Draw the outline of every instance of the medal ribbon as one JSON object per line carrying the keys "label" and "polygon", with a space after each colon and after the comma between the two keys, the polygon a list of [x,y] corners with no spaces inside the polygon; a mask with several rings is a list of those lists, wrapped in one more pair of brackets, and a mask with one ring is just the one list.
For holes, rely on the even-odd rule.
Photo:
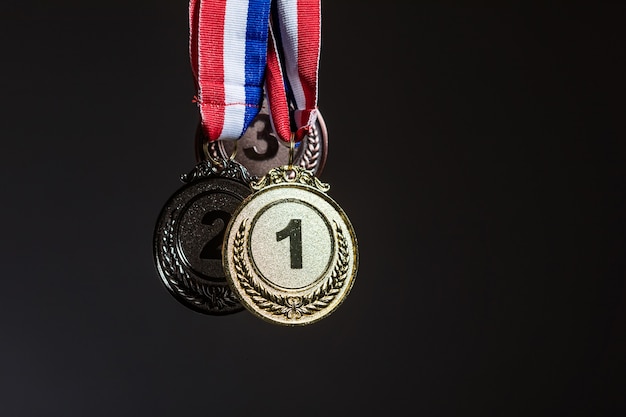
{"label": "medal ribbon", "polygon": [[200,110],[202,131],[209,141],[239,139],[256,116],[262,105],[271,0],[189,0],[189,21],[190,35],[189,48],[191,65],[196,84],[197,94],[195,98]]}
{"label": "medal ribbon", "polygon": [[[317,119],[318,76],[321,41],[321,0],[275,0],[270,27],[270,36],[267,53],[266,88],[272,124],[277,135],[284,141],[290,141],[292,131],[295,130],[294,140],[298,142],[310,131]],[[292,120],[296,128],[292,130]],[[295,108],[290,113],[290,107]]]}

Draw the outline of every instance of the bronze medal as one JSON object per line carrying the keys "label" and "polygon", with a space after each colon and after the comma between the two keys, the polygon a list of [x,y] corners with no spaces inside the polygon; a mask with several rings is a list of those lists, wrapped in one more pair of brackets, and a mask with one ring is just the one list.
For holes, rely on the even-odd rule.
{"label": "bronze medal", "polygon": [[[235,157],[236,161],[245,166],[250,174],[259,177],[268,173],[270,169],[287,164],[289,157],[289,143],[278,139],[271,125],[267,101],[263,100],[262,106],[257,116],[235,145],[234,141],[217,141],[208,143],[200,128],[196,132],[195,152],[197,161],[205,160],[209,158],[224,158],[232,154],[235,146],[239,149]],[[324,121],[319,111],[317,120],[310,132],[297,146],[294,152],[293,163],[314,173],[319,176],[323,170],[326,160],[328,149],[328,132]]]}

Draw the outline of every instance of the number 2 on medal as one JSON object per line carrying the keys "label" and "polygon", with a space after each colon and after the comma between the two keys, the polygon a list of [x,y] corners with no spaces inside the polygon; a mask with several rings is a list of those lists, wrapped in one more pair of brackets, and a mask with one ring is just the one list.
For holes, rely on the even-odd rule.
{"label": "number 2 on medal", "polygon": [[301,219],[291,219],[285,228],[276,233],[276,240],[279,242],[288,237],[290,242],[290,257],[291,269],[302,269],[302,244],[301,223]]}
{"label": "number 2 on medal", "polygon": [[202,219],[202,224],[211,226],[213,227],[215,221],[219,219],[223,222],[222,228],[218,230],[218,233],[210,240],[205,244],[199,256],[202,259],[221,259],[222,240],[223,240],[225,232],[224,227],[230,219],[230,214],[221,210],[215,210],[206,213]]}

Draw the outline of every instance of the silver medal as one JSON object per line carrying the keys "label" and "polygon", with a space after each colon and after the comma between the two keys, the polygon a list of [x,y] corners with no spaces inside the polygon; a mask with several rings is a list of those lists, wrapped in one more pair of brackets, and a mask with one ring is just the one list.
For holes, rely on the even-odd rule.
{"label": "silver medal", "polygon": [[230,314],[243,310],[238,298],[227,283],[222,265],[222,246],[225,229],[233,213],[244,199],[251,193],[249,182],[254,179],[242,165],[231,159],[216,159],[201,162],[189,173],[180,177],[185,184],[171,196],[162,209],[156,223],[153,240],[153,251],[155,266],[165,286],[176,299],[191,309],[207,314],[216,315]]}

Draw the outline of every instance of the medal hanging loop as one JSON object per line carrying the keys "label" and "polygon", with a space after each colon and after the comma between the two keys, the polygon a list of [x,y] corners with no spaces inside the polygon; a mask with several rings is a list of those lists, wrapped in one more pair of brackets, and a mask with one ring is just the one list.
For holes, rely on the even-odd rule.
{"label": "medal hanging loop", "polygon": [[288,165],[289,169],[293,169],[293,165],[295,150],[295,135],[292,133],[290,137],[289,146],[289,156]]}
{"label": "medal hanging loop", "polygon": [[276,0],[273,5],[270,26],[270,36],[268,41],[266,87],[272,124],[279,138],[286,142],[291,140],[291,132],[295,132],[295,141],[298,142],[314,128],[317,118],[318,78],[321,43],[321,0]]}
{"label": "medal hanging loop", "polygon": [[[219,160],[214,157],[209,149],[209,141],[205,141],[202,146],[203,152],[205,156],[205,159],[211,161],[213,165],[218,166],[223,166],[225,162]],[[230,156],[228,157],[228,161],[233,161],[237,155],[238,147],[238,141],[234,141],[234,146]]]}
{"label": "medal hanging loop", "polygon": [[266,60],[270,6],[271,0],[189,0],[189,12],[190,40],[189,45],[190,59],[197,89],[196,101],[200,110],[202,131],[211,143],[216,140],[236,140],[240,138],[257,115],[262,105]]}

